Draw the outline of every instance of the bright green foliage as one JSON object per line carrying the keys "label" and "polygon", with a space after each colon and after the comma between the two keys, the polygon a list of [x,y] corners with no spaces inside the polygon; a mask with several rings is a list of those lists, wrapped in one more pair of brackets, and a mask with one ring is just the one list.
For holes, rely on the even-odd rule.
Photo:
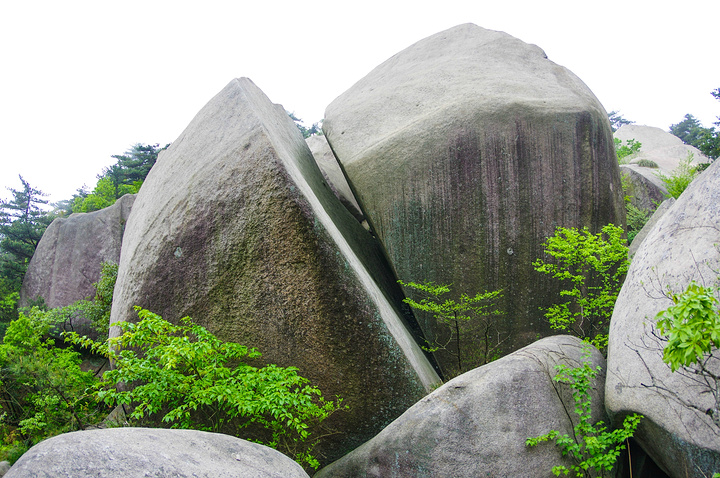
{"label": "bright green foliage", "polygon": [[691,164],[693,160],[693,154],[689,153],[686,159],[681,161],[677,168],[671,172],[670,176],[667,176],[660,173],[656,173],[659,178],[664,182],[668,191],[667,195],[676,199],[678,198],[694,179],[698,174],[696,166]]}
{"label": "bright green foliage", "polygon": [[590,348],[585,348],[583,366],[572,368],[562,364],[555,367],[558,372],[554,378],[557,382],[570,384],[575,404],[574,411],[578,418],[578,422],[574,427],[573,436],[553,430],[544,435],[526,440],[526,446],[536,446],[543,442],[554,440],[564,456],[569,456],[575,463],[568,468],[563,465],[554,466],[551,471],[557,476],[572,473],[577,477],[591,477],[598,473],[602,476],[609,476],[621,452],[625,447],[626,440],[632,437],[642,417],[641,415],[635,414],[625,417],[622,428],[609,431],[602,421],[592,424],[591,401],[590,390],[600,368],[593,369],[590,364]]}
{"label": "bright green foliage", "polygon": [[88,390],[97,380],[92,373],[80,371],[80,354],[70,348],[57,348],[52,339],[47,338],[53,320],[46,312],[34,307],[27,316],[20,312],[18,319],[9,324],[0,349],[0,387],[1,431],[6,445],[1,452],[16,459],[24,450],[43,439],[60,433],[77,430],[100,420],[103,409]]}
{"label": "bright green foliage", "polygon": [[535,270],[550,275],[561,282],[565,288],[560,291],[560,296],[568,301],[551,306],[546,311],[545,316],[550,322],[552,328],[569,332],[603,350],[607,343],[607,330],[614,305],[629,266],[628,251],[622,228],[609,224],[602,228],[602,233],[592,234],[587,228],[579,229],[558,227],[554,235],[548,238],[543,245],[548,256],[553,257],[552,262],[539,259],[533,262]]}
{"label": "bright green foliage", "polygon": [[673,372],[683,366],[687,367],[697,362],[702,361],[704,356],[712,352],[713,347],[720,348],[720,316],[718,310],[718,301],[713,295],[714,289],[698,285],[693,281],[682,294],[672,294],[674,305],[658,313],[656,317],[658,330],[664,335],[668,336],[668,342],[663,351],[663,360],[670,365]]}
{"label": "bright green foliage", "polygon": [[622,146],[622,141],[618,138],[614,138],[615,149],[619,165],[620,164],[624,164],[628,161],[624,159],[640,151],[642,145],[640,142],[633,139],[627,140],[626,144]]}
{"label": "bright green foliage", "polygon": [[116,282],[118,270],[118,265],[110,262],[104,262],[102,265],[101,275],[99,281],[93,285],[96,291],[94,298],[91,300],[81,300],[67,306],[53,309],[48,312],[54,319],[56,323],[73,324],[76,319],[83,318],[89,321],[97,333],[99,341],[105,341],[108,337],[111,310],[114,288]]}
{"label": "bright green foliage", "polygon": [[[298,461],[316,468],[318,464],[312,453],[322,421],[340,407],[340,402],[326,401],[317,387],[309,385],[309,380],[298,375],[296,368],[271,365],[259,368],[246,364],[245,360],[259,359],[260,353],[237,343],[223,342],[187,317],[182,319],[180,325],[173,325],[150,311],[137,308],[141,321],[135,324],[128,322],[118,323],[124,334],[103,344],[93,342],[76,334],[67,334],[74,343],[85,346],[112,359],[116,368],[105,373],[98,397],[111,407],[122,404],[135,406],[131,417],[138,420],[146,418],[159,419],[174,428],[188,428],[212,431],[234,432],[238,436],[254,439],[294,457]],[[248,428],[260,425],[265,431],[260,435],[248,435]],[[117,390],[117,383],[134,384],[131,390]]]}
{"label": "bright green foliage", "polygon": [[663,361],[669,365],[674,373],[682,368],[684,372],[700,376],[701,381],[714,399],[714,406],[709,410],[713,420],[720,428],[720,375],[718,371],[720,340],[720,316],[718,299],[714,296],[716,289],[699,285],[692,281],[683,293],[670,295],[674,305],[656,315],[657,329],[667,342],[663,350]]}
{"label": "bright green foliage", "polygon": [[[448,327],[449,339],[443,343],[434,342],[424,349],[433,352],[441,349],[447,350],[457,358],[457,369],[447,374],[447,376],[454,376],[476,367],[490,362],[495,358],[502,340],[498,336],[494,321],[503,314],[497,307],[496,303],[502,296],[502,290],[479,293],[473,296],[462,293],[457,300],[442,298],[450,292],[450,285],[436,285],[431,282],[420,283],[397,281],[403,286],[413,288],[425,296],[419,302],[407,297],[403,300],[414,309],[430,313],[438,322]],[[471,350],[464,350],[461,344],[467,339],[474,339]],[[450,351],[448,346],[452,343],[454,351]]]}

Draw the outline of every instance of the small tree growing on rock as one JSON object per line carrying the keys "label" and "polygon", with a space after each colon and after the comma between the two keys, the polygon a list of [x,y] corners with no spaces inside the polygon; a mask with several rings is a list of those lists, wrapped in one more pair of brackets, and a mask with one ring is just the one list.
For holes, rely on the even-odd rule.
{"label": "small tree growing on rock", "polygon": [[[446,340],[435,340],[423,348],[427,351],[433,352],[444,349],[456,358],[456,370],[448,371],[447,376],[454,377],[473,368],[491,362],[495,357],[499,347],[506,339],[495,325],[495,320],[503,313],[496,307],[496,301],[502,297],[502,290],[479,293],[473,296],[462,293],[457,300],[442,298],[451,292],[450,285],[436,285],[431,282],[421,283],[397,281],[402,285],[419,291],[424,297],[418,301],[405,297],[404,302],[414,309],[431,313],[436,320],[447,327],[449,333]],[[462,347],[467,340],[473,340],[473,347]]]}
{"label": "small tree growing on rock", "polygon": [[587,227],[582,229],[558,227],[554,236],[549,237],[544,244],[546,254],[555,260],[549,261],[538,259],[533,263],[535,270],[547,274],[560,281],[565,287],[560,293],[561,298],[567,298],[566,302],[556,304],[546,309],[545,317],[549,320],[552,328],[571,333],[603,350],[607,348],[607,330],[613,308],[629,266],[628,249],[622,228],[609,224],[602,228],[602,233],[592,234]]}

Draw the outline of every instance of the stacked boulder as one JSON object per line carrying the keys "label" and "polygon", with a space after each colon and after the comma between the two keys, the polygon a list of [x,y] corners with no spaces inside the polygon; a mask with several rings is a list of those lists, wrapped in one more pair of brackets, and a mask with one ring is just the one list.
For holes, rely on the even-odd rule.
{"label": "stacked boulder", "polygon": [[[656,314],[672,305],[671,294],[683,292],[692,280],[708,286],[717,284],[720,263],[720,163],[716,161],[694,181],[657,222],[637,250],[614,309],[609,336],[606,406],[615,426],[620,424],[625,416],[636,412],[644,415],[635,437],[638,443],[669,476],[702,478],[720,470],[720,428],[714,421],[718,414],[713,392],[713,380],[693,373],[673,372],[662,359],[665,343],[655,326]],[[717,350],[707,363],[712,367],[720,367],[720,357]]]}
{"label": "stacked boulder", "polygon": [[[548,60],[543,50],[506,34],[466,23],[420,41],[381,64],[328,106],[322,129],[343,168],[374,233],[383,244],[396,275],[403,281],[451,284],[457,294],[503,289],[500,308],[505,314],[491,334],[495,346],[501,342],[501,355],[552,333],[539,308],[552,306],[559,293],[558,282],[533,270],[532,262],[543,255],[542,242],[559,227],[589,227],[594,233],[609,223],[625,225],[625,214],[612,134],[605,109],[582,81],[566,69]],[[418,316],[424,335],[433,345],[447,342],[447,330],[427,313]],[[468,349],[484,346],[485,334],[463,336],[460,347]],[[443,370],[453,369],[453,350],[436,355]],[[409,287],[403,292],[419,301],[418,294]]]}
{"label": "stacked boulder", "polygon": [[188,315],[222,339],[256,347],[263,355],[263,362],[297,367],[300,374],[319,386],[327,398],[341,397],[349,411],[331,416],[328,426],[344,432],[320,444],[319,453],[332,460],[366,441],[428,392],[440,379],[418,344],[422,339],[413,335],[414,327],[400,309],[401,295],[377,242],[339,201],[327,184],[300,132],[281,106],[273,104],[249,79],[234,79],[199,112],[179,138],[161,155],[140,189],[124,238],[110,322],[138,320],[134,305],[146,308],[173,322]]}

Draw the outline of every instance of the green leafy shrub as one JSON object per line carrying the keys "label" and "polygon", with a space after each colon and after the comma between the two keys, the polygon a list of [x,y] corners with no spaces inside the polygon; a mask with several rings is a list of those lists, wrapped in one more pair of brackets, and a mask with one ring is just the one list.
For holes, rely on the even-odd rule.
{"label": "green leafy shrub", "polygon": [[689,153],[686,159],[680,162],[677,168],[668,176],[661,173],[656,173],[659,178],[663,181],[667,189],[667,196],[677,199],[698,174],[697,167],[691,164],[693,160],[693,154]]}
{"label": "green leafy shrub", "polygon": [[618,138],[614,138],[615,149],[619,165],[620,164],[625,164],[629,161],[625,159],[632,155],[639,152],[642,146],[640,142],[633,139],[627,140],[625,145],[622,144],[622,140]]}
{"label": "green leafy shrub", "polygon": [[[488,291],[471,296],[462,293],[457,300],[442,298],[451,292],[449,285],[436,285],[431,282],[421,283],[397,281],[402,285],[416,290],[425,297],[418,301],[405,297],[404,302],[414,309],[431,313],[436,320],[447,327],[448,335],[447,340],[430,342],[423,348],[431,352],[445,350],[456,358],[456,369],[447,371],[446,377],[453,377],[478,366],[488,363],[498,356],[499,347],[505,339],[500,336],[494,321],[503,314],[497,307],[496,301],[502,298],[502,291]],[[474,345],[466,349],[461,344],[471,341]]]}
{"label": "green leafy shrub", "polygon": [[[330,414],[341,408],[341,400],[326,402],[318,388],[310,385],[309,380],[298,375],[296,368],[271,365],[258,368],[247,364],[245,360],[259,359],[260,352],[236,343],[222,341],[187,317],[182,318],[179,325],[173,325],[152,312],[136,307],[141,320],[137,323],[120,322],[123,334],[102,344],[72,333],[66,334],[72,342],[90,348],[111,358],[116,367],[104,374],[97,396],[109,406],[133,405],[131,418],[159,420],[171,427],[227,432],[231,430],[238,436],[261,442],[293,457],[299,462],[316,468],[320,464],[311,452],[323,430],[321,424]],[[115,388],[117,383],[132,384],[132,387]],[[265,431],[256,435],[258,425]]]}
{"label": "green leafy shrub", "polygon": [[656,169],[660,166],[654,161],[646,159],[642,159],[638,160],[635,164],[638,166],[643,167]]}
{"label": "green leafy shrub", "polygon": [[640,209],[629,202],[626,205],[627,238],[628,244],[631,244],[634,239],[650,218],[652,215],[650,211],[644,209]]}
{"label": "green leafy shrub", "polygon": [[625,417],[622,428],[609,431],[601,420],[592,425],[591,402],[590,390],[600,368],[593,369],[590,364],[590,349],[585,348],[583,366],[572,368],[562,364],[555,367],[558,372],[554,378],[558,382],[567,384],[571,387],[575,405],[574,410],[579,422],[574,426],[573,436],[553,430],[542,436],[526,439],[526,446],[536,446],[543,442],[554,440],[564,456],[570,457],[575,463],[568,468],[563,465],[554,466],[551,471],[557,476],[572,473],[577,477],[591,477],[598,473],[602,476],[609,476],[627,440],[632,437],[643,415],[634,414]]}
{"label": "green leafy shrub", "polygon": [[552,328],[571,333],[603,350],[607,347],[607,330],[614,305],[629,266],[628,251],[622,228],[609,224],[602,228],[602,233],[592,234],[587,227],[582,229],[558,227],[554,235],[543,243],[545,254],[553,258],[550,262],[540,258],[532,263],[535,270],[547,274],[560,281],[565,287],[559,294],[566,302],[553,305],[546,310],[545,316],[549,321]]}
{"label": "green leafy shrub", "polygon": [[668,364],[673,372],[681,370],[686,374],[701,377],[699,381],[715,401],[709,412],[715,424],[720,428],[720,374],[716,371],[720,370],[720,356],[718,352],[720,345],[720,316],[718,299],[714,296],[716,289],[699,285],[692,281],[683,293],[670,295],[674,305],[656,315],[656,327],[666,341],[663,351],[663,361]]}
{"label": "green leafy shrub", "polygon": [[58,348],[52,339],[47,338],[50,328],[53,324],[51,315],[34,307],[27,316],[21,312],[18,318],[9,325],[0,348],[0,412],[5,455],[2,459],[16,459],[28,448],[42,439],[62,433],[81,429],[86,426],[100,421],[105,410],[88,390],[98,381],[91,372],[82,372],[80,367],[81,359],[80,354],[71,348]]}

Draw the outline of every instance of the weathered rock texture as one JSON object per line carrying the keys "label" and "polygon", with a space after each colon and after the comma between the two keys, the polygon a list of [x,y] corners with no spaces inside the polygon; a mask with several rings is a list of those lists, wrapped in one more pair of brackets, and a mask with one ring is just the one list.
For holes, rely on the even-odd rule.
{"label": "weathered rock texture", "polygon": [[[366,477],[389,478],[412,477],[552,477],[552,466],[566,463],[554,442],[530,448],[525,446],[525,440],[555,430],[572,435],[573,424],[569,417],[577,418],[570,388],[551,379],[557,374],[553,367],[560,362],[573,367],[581,365],[584,345],[579,339],[567,336],[556,336],[541,340],[508,356],[459,376],[424,398],[386,428],[376,437],[315,475],[319,478]],[[603,398],[604,360],[598,350],[593,350],[591,364],[603,368],[591,392],[594,419],[604,419]]]}
{"label": "weathered rock texture", "polygon": [[159,477],[196,478],[200,477],[215,478],[300,478],[308,476],[299,465],[284,455],[270,448],[226,435],[199,431],[134,428],[115,428],[67,433],[43,441],[26,452],[12,467],[5,476],[9,478],[16,477],[57,478],[61,477],[84,478],[122,478]]}
{"label": "weathered rock texture", "polygon": [[[342,165],[373,230],[383,244],[399,279],[451,284],[456,292],[474,293],[486,289],[504,289],[503,310],[507,313],[502,323],[506,352],[534,341],[538,334],[552,334],[538,307],[555,304],[559,290],[553,280],[534,271],[531,262],[543,254],[541,243],[559,226],[588,226],[595,232],[608,223],[624,224],[625,216],[613,139],[606,112],[588,88],[574,74],[548,60],[542,50],[508,35],[467,24],[436,34],[415,44],[381,64],[327,107],[323,128],[329,144]],[[418,320],[430,339],[443,332],[428,316]]]}
{"label": "weathered rock texture", "polygon": [[650,334],[657,313],[673,304],[664,294],[669,288],[676,292],[683,291],[692,279],[710,286],[715,282],[720,265],[720,163],[715,162],[692,183],[655,225],[637,250],[615,306],[610,329],[608,353],[608,374],[606,386],[606,406],[616,425],[628,414],[639,413],[645,415],[635,435],[637,441],[662,469],[673,477],[696,477],[711,476],[720,469],[720,429],[705,412],[712,406],[712,396],[695,381],[671,370],[662,360],[663,344]]}
{"label": "weathered rock texture", "polygon": [[311,135],[306,141],[326,181],[336,196],[353,215],[357,219],[362,222],[364,218],[359,206],[342,171],[341,167],[330,148],[324,135]]}
{"label": "weathered rock texture", "polygon": [[689,154],[693,155],[692,164],[710,162],[697,148],[683,143],[681,139],[657,127],[630,124],[621,126],[613,135],[625,142],[633,138],[642,144],[641,150],[630,158],[630,163],[636,163],[642,159],[655,161],[663,174],[668,174],[679,165],[681,161],[686,160]]}
{"label": "weathered rock texture", "polygon": [[132,306],[140,305],[174,322],[187,314],[222,338],[258,348],[266,362],[296,367],[329,397],[341,396],[350,411],[333,415],[335,427],[344,433],[330,437],[322,448],[331,459],[366,441],[420,398],[439,380],[394,306],[401,295],[375,241],[332,194],[299,131],[280,105],[273,105],[249,79],[235,79],[197,114],[182,135],[160,156],[139,193],[126,231],[110,321],[137,319]]}
{"label": "weathered rock texture", "polygon": [[658,169],[639,166],[636,164],[620,165],[621,174],[623,178],[624,193],[629,196],[632,204],[641,210],[654,211],[657,207],[667,196],[667,188],[657,175]]}
{"label": "weathered rock texture", "polygon": [[95,292],[92,284],[99,280],[103,262],[111,262],[118,263],[119,259],[124,229],[135,199],[135,195],[125,195],[112,206],[95,212],[72,214],[68,217],[55,219],[44,233],[27,270],[21,292],[21,305],[25,305],[41,296],[49,308],[65,306],[82,299],[94,296]]}

